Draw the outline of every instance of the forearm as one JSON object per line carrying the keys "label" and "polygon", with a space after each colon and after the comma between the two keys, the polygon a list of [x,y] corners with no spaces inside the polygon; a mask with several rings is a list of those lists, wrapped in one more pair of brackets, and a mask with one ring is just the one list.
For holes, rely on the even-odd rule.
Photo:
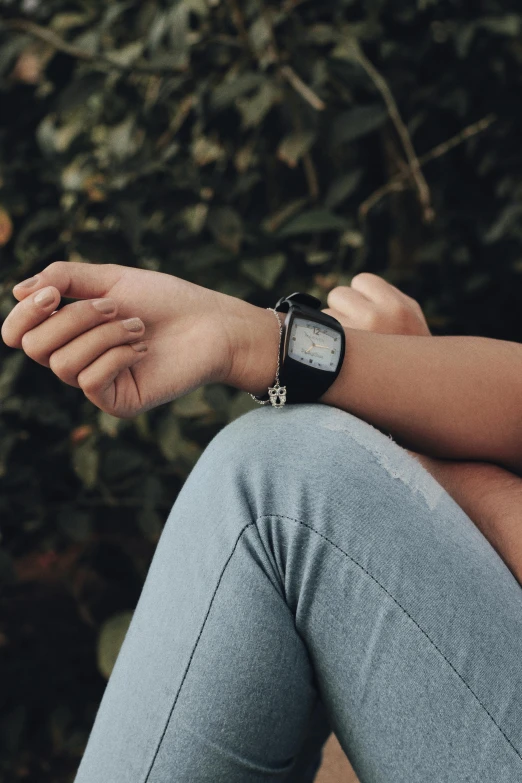
{"label": "forearm", "polygon": [[[479,460],[502,465],[517,474],[522,474],[522,344],[480,337],[458,336],[427,337],[383,334],[346,328],[346,355],[341,373],[320,402],[346,410],[386,432],[413,450],[438,457],[465,460]],[[260,308],[254,308],[239,356],[229,382],[239,388],[257,394],[264,393],[275,377],[278,336],[273,314]]]}
{"label": "forearm", "polygon": [[414,453],[413,454],[446,490],[471,519],[493,546],[517,579],[522,585],[522,479],[505,469],[489,463],[475,462],[453,462],[446,460],[435,459]]}
{"label": "forearm", "polygon": [[320,401],[346,410],[399,438],[408,447],[437,457],[486,461],[499,464],[518,474],[522,473],[522,346],[516,343],[472,336],[411,336],[380,334],[364,331],[345,329],[347,341],[347,358],[338,378]]}

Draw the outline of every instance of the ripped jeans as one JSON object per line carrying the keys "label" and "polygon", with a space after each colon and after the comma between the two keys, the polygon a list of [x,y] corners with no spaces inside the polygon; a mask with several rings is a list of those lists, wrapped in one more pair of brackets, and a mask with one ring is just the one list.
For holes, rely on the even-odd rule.
{"label": "ripped jeans", "polygon": [[362,783],[512,783],[522,780],[522,589],[503,561],[470,519],[418,461],[386,435],[348,413],[321,403],[252,410],[223,428],[205,449],[179,494],[166,523],[131,624],[105,691],[75,783],[311,783],[319,766],[323,744],[333,730]]}

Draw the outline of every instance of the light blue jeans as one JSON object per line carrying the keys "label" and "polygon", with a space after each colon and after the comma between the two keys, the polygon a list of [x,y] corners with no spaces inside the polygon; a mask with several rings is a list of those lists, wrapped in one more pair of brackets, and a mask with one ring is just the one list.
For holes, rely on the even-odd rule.
{"label": "light blue jeans", "polygon": [[333,729],[362,783],[514,783],[522,780],[522,589],[506,565],[472,521],[417,460],[385,434],[349,413],[319,403],[252,410],[224,427],[207,446],[179,494],[167,520],[130,627],[105,692],[75,783],[256,783],[260,781],[311,783],[319,766],[323,744]]}

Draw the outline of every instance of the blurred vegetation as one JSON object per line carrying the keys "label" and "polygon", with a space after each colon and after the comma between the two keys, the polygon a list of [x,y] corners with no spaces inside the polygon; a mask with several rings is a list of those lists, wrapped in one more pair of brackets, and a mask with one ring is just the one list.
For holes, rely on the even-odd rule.
{"label": "blurred vegetation", "polygon": [[[268,307],[283,293],[302,289],[321,296],[362,270],[377,272],[420,301],[435,334],[466,333],[521,340],[522,224],[521,117],[522,13],[518,2],[447,0],[283,0],[125,0],[0,0],[0,313],[3,319],[15,304],[11,286],[58,259],[121,264],[161,270]],[[46,369],[0,343],[0,608],[0,780],[62,783],[73,779],[100,699],[166,517],[186,476],[211,437],[233,418],[256,404],[246,395],[216,384],[128,421],[106,415]]]}

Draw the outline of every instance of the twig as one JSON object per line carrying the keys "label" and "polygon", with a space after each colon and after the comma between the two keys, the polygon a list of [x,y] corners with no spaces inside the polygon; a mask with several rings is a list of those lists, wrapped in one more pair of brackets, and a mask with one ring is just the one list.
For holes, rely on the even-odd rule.
{"label": "twig", "polygon": [[[316,94],[313,90],[304,83],[291,66],[287,65],[281,65],[281,59],[274,33],[270,17],[265,8],[262,5],[261,12],[266,23],[270,36],[270,44],[273,50],[274,58],[278,64],[278,70],[280,74],[301,96],[306,101],[316,110],[321,111],[325,109],[326,105]],[[253,58],[257,59],[256,53],[252,47],[241,8],[237,0],[228,0],[229,5],[231,10],[232,20],[239,34],[239,36],[244,46]]]}
{"label": "twig", "polygon": [[[498,119],[495,114],[490,114],[477,122],[469,125],[446,141],[438,145],[418,159],[419,166],[423,166],[429,162],[445,154],[471,137],[485,130]],[[387,183],[375,191],[361,204],[358,211],[361,218],[365,218],[368,212],[385,196],[389,193],[407,189],[406,181],[410,175],[408,169],[393,178]]]}
{"label": "twig", "polygon": [[124,65],[103,54],[95,54],[68,43],[53,31],[30,21],[22,19],[0,20],[0,29],[13,30],[27,34],[48,44],[57,50],[77,59],[106,67],[122,72],[132,72],[140,74],[160,74],[179,73],[185,71],[186,67],[176,66],[157,66],[152,63],[146,63],[139,65]]}
{"label": "twig", "polygon": [[381,94],[387,107],[389,116],[395,127],[400,139],[409,164],[409,171],[416,185],[423,213],[423,217],[426,222],[431,222],[435,216],[431,203],[431,196],[429,187],[421,171],[419,161],[416,154],[408,131],[402,119],[392,92],[384,78],[362,51],[355,40],[353,50],[353,56],[365,70],[370,77]]}
{"label": "twig", "polygon": [[466,127],[445,142],[440,144],[424,155],[419,158],[419,163],[423,165],[431,160],[439,157],[469,138],[485,130],[499,118],[493,112],[479,121]]}
{"label": "twig", "polygon": [[231,10],[232,20],[236,28],[237,29],[243,45],[247,50],[251,51],[250,41],[246,27],[242,10],[237,0],[228,0]]}
{"label": "twig", "polygon": [[291,66],[285,65],[279,68],[281,74],[300,95],[316,110],[321,111],[326,108],[326,104],[311,89],[304,83]]}
{"label": "twig", "polygon": [[308,186],[309,193],[312,200],[316,201],[319,196],[319,191],[318,178],[311,154],[308,150],[303,156],[303,164]]}

